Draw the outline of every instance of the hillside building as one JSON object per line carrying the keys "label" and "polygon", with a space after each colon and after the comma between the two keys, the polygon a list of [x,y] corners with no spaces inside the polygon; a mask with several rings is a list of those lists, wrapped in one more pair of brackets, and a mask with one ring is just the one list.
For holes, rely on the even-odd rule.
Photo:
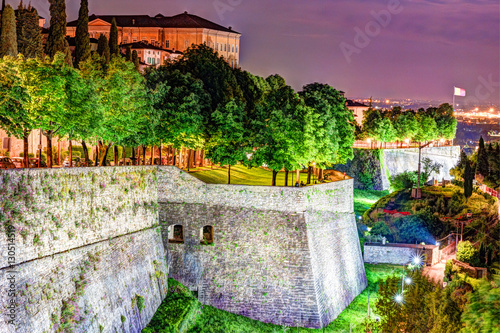
{"label": "hillside building", "polygon": [[[183,52],[192,45],[204,44],[212,48],[225,58],[232,68],[239,67],[240,41],[241,34],[235,31],[231,27],[227,28],[198,16],[185,12],[181,14],[169,17],[159,14],[153,17],[146,15],[90,15],[89,20],[89,33],[91,38],[98,39],[101,34],[109,38],[109,34],[112,21],[115,17],[118,29],[118,41],[119,45],[141,43],[157,47],[156,52],[161,52],[153,57],[151,53],[145,56],[141,57],[141,61],[147,64],[147,58],[151,58],[151,64],[156,64],[159,54],[162,63],[167,53],[174,55],[178,52]],[[67,23],[67,34],[71,37],[75,37],[77,21],[72,21]],[[147,49],[140,48],[148,52],[153,52],[153,48]]]}

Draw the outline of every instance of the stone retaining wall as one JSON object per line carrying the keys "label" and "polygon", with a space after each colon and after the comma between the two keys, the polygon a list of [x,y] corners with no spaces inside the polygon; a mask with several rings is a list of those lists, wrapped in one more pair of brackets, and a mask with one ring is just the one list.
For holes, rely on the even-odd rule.
{"label": "stone retaining wall", "polygon": [[[175,168],[161,167],[158,173],[159,185],[160,219],[163,229],[164,245],[168,248],[170,275],[192,289],[198,291],[199,299],[206,304],[261,321],[282,325],[320,328],[330,322],[367,286],[353,211],[352,191],[352,179],[302,188],[204,184]],[[173,225],[182,225],[184,229],[184,244],[169,243],[167,229]],[[214,245],[200,245],[202,226],[212,226],[214,230]]]}
{"label": "stone retaining wall", "polygon": [[[29,169],[0,171],[0,249],[1,253],[0,270],[0,332],[54,332],[63,330],[77,332],[138,332],[147,325],[166,293],[168,271],[158,223],[156,168],[152,167]],[[13,317],[9,317],[12,310],[6,307],[14,303]]]}

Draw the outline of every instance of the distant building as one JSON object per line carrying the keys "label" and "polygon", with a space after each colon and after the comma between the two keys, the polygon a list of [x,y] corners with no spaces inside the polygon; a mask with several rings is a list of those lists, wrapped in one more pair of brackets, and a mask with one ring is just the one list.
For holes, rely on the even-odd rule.
{"label": "distant building", "polygon": [[354,117],[358,125],[361,126],[364,118],[364,111],[367,111],[369,107],[362,103],[357,102],[352,100],[346,100],[346,104],[348,109],[352,111],[354,115]]}
{"label": "distant building", "polygon": [[[231,67],[239,67],[240,41],[241,34],[233,31],[231,27],[227,28],[198,16],[185,13],[169,17],[158,14],[153,17],[146,15],[90,15],[89,20],[89,29],[90,37],[98,39],[101,34],[109,38],[111,23],[114,17],[118,28],[118,44],[131,44],[139,42],[150,44],[163,50],[172,51],[171,55],[178,51],[183,52],[192,45],[204,44],[212,48],[225,58]],[[67,34],[71,37],[75,37],[77,21],[72,21],[67,23]],[[149,57],[155,61],[157,57]],[[142,62],[147,63],[142,56]]]}
{"label": "distant building", "polygon": [[183,54],[181,51],[177,51],[161,48],[161,47],[142,42],[134,42],[136,43],[120,44],[120,50],[122,54],[126,53],[127,46],[131,48],[131,52],[135,50],[137,52],[140,64],[140,69],[143,70],[147,67],[155,66],[156,67],[164,63],[165,61],[177,59],[179,57]]}
{"label": "distant building", "polygon": [[[355,119],[358,125],[361,126],[364,118],[364,111],[366,111],[370,108],[366,105],[352,100],[346,99],[346,105],[348,109],[352,111]],[[339,92],[345,99],[345,92],[343,91],[339,91]]]}

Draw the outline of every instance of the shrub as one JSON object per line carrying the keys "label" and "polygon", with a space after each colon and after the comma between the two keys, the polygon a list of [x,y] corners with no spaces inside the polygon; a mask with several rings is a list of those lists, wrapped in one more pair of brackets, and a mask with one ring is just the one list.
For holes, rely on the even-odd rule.
{"label": "shrub", "polygon": [[457,256],[457,260],[467,263],[473,266],[477,266],[479,263],[479,258],[478,251],[471,242],[467,241],[465,241],[458,244],[456,256]]}
{"label": "shrub", "polygon": [[395,176],[393,176],[391,184],[392,188],[396,190],[405,189],[410,189],[414,187],[417,183],[418,181],[418,173],[414,171],[406,171],[404,172],[399,174]]}
{"label": "shrub", "polygon": [[392,234],[388,226],[382,220],[374,225],[370,232],[373,235],[379,235],[385,237],[390,240],[392,240]]}

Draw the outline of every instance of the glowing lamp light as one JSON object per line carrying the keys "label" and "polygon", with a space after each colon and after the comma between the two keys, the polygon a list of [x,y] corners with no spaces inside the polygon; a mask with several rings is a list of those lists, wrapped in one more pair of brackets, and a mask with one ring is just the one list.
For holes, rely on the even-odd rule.
{"label": "glowing lamp light", "polygon": [[439,141],[442,143],[446,142],[445,141],[442,137]]}
{"label": "glowing lamp light", "polygon": [[401,294],[396,294],[394,298],[395,302],[399,304],[402,304],[403,302],[403,295]]}
{"label": "glowing lamp light", "polygon": [[413,264],[416,265],[421,265],[422,263],[422,258],[421,260],[420,256],[415,256],[412,261]]}
{"label": "glowing lamp light", "polygon": [[368,138],[367,141],[369,143],[371,143],[371,138]]}
{"label": "glowing lamp light", "polygon": [[409,139],[405,139],[404,141],[407,145],[410,141]]}
{"label": "glowing lamp light", "polygon": [[411,277],[406,277],[404,280],[405,284],[409,285],[413,282],[412,281]]}
{"label": "glowing lamp light", "polygon": [[436,242],[436,246],[440,246],[440,242]]}
{"label": "glowing lamp light", "polygon": [[490,107],[489,112],[493,112],[494,110],[495,109],[491,108]]}

